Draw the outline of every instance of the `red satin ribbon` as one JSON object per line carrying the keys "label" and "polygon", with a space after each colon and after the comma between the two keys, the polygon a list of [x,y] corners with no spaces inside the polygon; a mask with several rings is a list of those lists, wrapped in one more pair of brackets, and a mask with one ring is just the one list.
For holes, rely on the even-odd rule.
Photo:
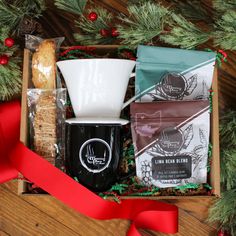
{"label": "red satin ribbon", "polygon": [[9,150],[11,150],[19,139],[20,121],[20,104],[16,102],[12,102],[10,103],[4,103],[0,104],[0,183],[5,182],[18,176],[18,171],[10,164],[8,156]]}
{"label": "red satin ribbon", "polygon": [[176,233],[178,230],[178,210],[176,206],[152,200],[134,199],[123,200],[120,204],[105,200],[93,193],[53,166],[19,142],[19,103],[14,102],[0,105],[0,140],[4,138],[5,142],[1,142],[0,147],[1,147],[0,164],[1,169],[0,183],[15,177],[18,170],[21,173],[28,179],[47,192],[84,215],[97,219],[103,220],[108,219],[115,219],[115,218],[132,220],[131,226],[127,234],[129,236],[140,236],[137,228],[145,228],[166,233]]}

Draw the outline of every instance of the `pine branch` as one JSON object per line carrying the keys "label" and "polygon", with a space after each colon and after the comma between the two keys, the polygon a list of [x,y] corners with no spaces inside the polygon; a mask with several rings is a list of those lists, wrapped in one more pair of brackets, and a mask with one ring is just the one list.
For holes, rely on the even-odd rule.
{"label": "pine branch", "polygon": [[235,188],[236,188],[236,179],[235,175],[236,165],[236,112],[234,111],[229,111],[225,116],[221,118],[220,127],[220,136],[221,156],[221,176],[222,188],[228,190]]}
{"label": "pine branch", "polygon": [[175,4],[175,12],[180,14],[186,18],[192,21],[200,21],[202,20],[208,22],[212,22],[212,20],[210,16],[209,17],[209,12],[207,12],[207,10],[202,7],[201,1],[197,0],[189,0],[183,1],[175,0],[171,0],[170,3]]}
{"label": "pine branch", "polygon": [[236,179],[235,175],[236,167],[236,150],[234,149],[229,149],[221,152],[221,177],[222,189],[225,190],[230,190],[235,188],[236,190]]}
{"label": "pine branch", "polygon": [[55,4],[58,8],[71,13],[78,15],[82,15],[84,11],[85,7],[87,3],[87,0],[55,0]]}
{"label": "pine branch", "polygon": [[236,111],[228,111],[220,120],[220,144],[222,148],[226,150],[231,149],[235,149],[236,151]]}
{"label": "pine branch", "polygon": [[109,37],[103,37],[96,32],[95,35],[91,34],[74,34],[74,36],[77,42],[78,42],[82,45],[90,45],[103,44],[101,45],[111,44],[114,40],[113,38]]}
{"label": "pine branch", "polygon": [[220,12],[224,12],[228,10],[236,10],[236,0],[214,0],[213,3],[214,8],[218,11]]}
{"label": "pine branch", "polygon": [[232,10],[229,10],[216,22],[215,26],[215,30],[214,37],[215,35],[215,40],[214,42],[216,46],[220,46],[222,49],[229,50],[235,50],[236,48],[236,11]]}
{"label": "pine branch", "polygon": [[46,10],[46,4],[45,0],[33,0],[35,1],[29,0],[16,0],[16,7],[22,8],[26,10],[28,16],[34,17],[36,18],[40,17],[42,12]]}
{"label": "pine branch", "polygon": [[221,228],[230,232],[232,236],[236,234],[236,200],[235,202],[236,196],[236,178],[235,174],[236,166],[236,111],[231,111],[227,112],[225,116],[221,118],[220,123],[220,135],[221,157],[221,179],[223,190],[227,190],[222,194],[222,198],[215,203],[210,210],[209,219],[210,222],[216,222],[220,223]]}
{"label": "pine branch", "polygon": [[0,41],[2,42],[2,46],[4,41],[10,34],[10,29],[7,27],[1,27],[0,30]]}
{"label": "pine branch", "polygon": [[120,34],[119,38],[121,38],[123,44],[127,44],[133,46],[140,44],[151,42],[154,38],[160,35],[164,28],[167,21],[168,23],[170,13],[168,9],[158,4],[152,3],[148,1],[140,5],[129,5],[128,10],[130,15],[129,18],[122,16],[119,18],[128,26],[119,25],[118,30]]}
{"label": "pine branch", "polygon": [[194,48],[199,45],[205,43],[210,37],[211,36],[209,32],[204,32],[192,23],[180,15],[173,13],[171,14],[172,20],[169,25],[171,29],[170,32],[168,32],[160,36],[160,39],[166,43],[170,44],[171,45],[178,46],[182,48],[190,49]]}
{"label": "pine branch", "polygon": [[10,6],[3,0],[0,4],[0,15],[1,23],[0,23],[2,26],[7,25],[12,29],[17,26],[17,25],[24,15],[24,14],[20,9],[16,10],[18,9],[13,5],[14,6]]}
{"label": "pine branch", "polygon": [[210,210],[210,214],[209,221],[211,222],[215,222],[219,223],[221,227],[231,233],[232,236],[236,234],[236,210],[235,212],[236,206],[236,200],[235,202],[236,196],[236,189],[233,189],[222,194],[222,198],[217,201],[212,207]]}
{"label": "pine branch", "polygon": [[[81,30],[81,33],[78,33],[74,34],[75,40],[84,45],[105,44],[109,44],[115,39],[110,36],[104,37],[100,34],[101,29],[109,29],[110,27],[110,23],[112,19],[112,14],[110,13],[106,10],[102,8],[96,8],[96,10],[91,9],[87,10],[84,14],[79,20],[75,22],[77,27]],[[95,21],[90,21],[87,17],[87,15],[91,12],[96,12],[98,16],[97,20]]]}
{"label": "pine branch", "polygon": [[143,4],[149,2],[155,2],[155,0],[128,0],[127,4],[128,2],[129,5],[133,5],[132,4],[134,5],[137,4],[135,5],[139,4]]}
{"label": "pine branch", "polygon": [[8,56],[12,56],[18,49],[18,46],[15,45],[11,47],[6,47],[4,44],[4,40],[10,36],[10,29],[6,27],[2,27],[1,29],[0,27],[0,55],[4,54]]}
{"label": "pine branch", "polygon": [[4,44],[4,40],[8,37],[10,33],[10,29],[6,27],[2,27],[1,29],[0,27],[0,55],[7,55],[9,58],[9,63],[6,65],[0,65],[0,101],[8,100],[9,99],[14,95],[19,93],[21,89],[21,71],[19,65],[18,67],[19,60],[15,55],[16,51],[18,50],[18,46],[6,47]]}
{"label": "pine branch", "polygon": [[11,4],[6,1],[8,0],[1,0],[0,3],[0,26],[7,26],[12,30],[16,30],[17,27],[23,19],[24,17],[37,18],[42,15],[41,14],[44,9],[45,11],[45,1],[43,0],[37,0],[33,1],[29,0],[13,0]]}
{"label": "pine branch", "polygon": [[21,71],[19,66],[14,62],[11,61],[7,64],[9,65],[0,65],[0,101],[5,101],[10,99],[13,95],[18,94],[20,93],[21,89]]}

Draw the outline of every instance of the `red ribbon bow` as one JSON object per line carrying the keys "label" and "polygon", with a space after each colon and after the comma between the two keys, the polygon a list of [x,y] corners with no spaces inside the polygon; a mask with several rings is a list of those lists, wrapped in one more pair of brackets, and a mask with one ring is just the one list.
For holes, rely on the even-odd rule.
{"label": "red ribbon bow", "polygon": [[123,200],[120,204],[105,200],[78,183],[42,158],[38,155],[30,150],[19,141],[20,113],[20,106],[18,102],[11,102],[9,103],[4,103],[0,105],[0,171],[0,183],[17,177],[18,172],[22,173],[25,177],[50,194],[81,213],[90,217],[101,220],[118,218],[132,220],[131,226],[127,234],[129,236],[139,236],[138,228],[147,228],[151,230],[159,231],[165,233],[176,233],[178,230],[178,210],[176,206],[152,200],[134,199]]}

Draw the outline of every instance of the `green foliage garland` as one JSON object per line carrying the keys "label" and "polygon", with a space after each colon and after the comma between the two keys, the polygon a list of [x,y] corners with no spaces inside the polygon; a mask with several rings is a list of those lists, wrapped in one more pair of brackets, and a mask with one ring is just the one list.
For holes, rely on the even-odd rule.
{"label": "green foliage garland", "polygon": [[182,48],[190,49],[194,48],[199,45],[205,43],[209,38],[210,37],[209,32],[204,32],[199,28],[195,25],[187,20],[182,16],[174,13],[171,14],[172,18],[172,23],[171,21],[170,26],[171,30],[165,34],[161,35],[160,38],[163,41],[171,45],[178,46]]}
{"label": "green foliage garland", "polygon": [[9,62],[9,64],[5,66],[6,65],[0,65],[0,101],[3,101],[8,100],[13,96],[16,94],[19,94],[21,90],[21,71],[19,67],[16,63],[13,62]]}
{"label": "green foliage garland", "polygon": [[168,9],[158,4],[153,3],[148,1],[140,5],[130,5],[128,8],[129,13],[129,17],[121,16],[119,19],[123,21],[124,25],[118,25],[118,30],[120,34],[119,38],[122,38],[122,43],[127,45],[136,46],[139,44],[152,42],[153,38],[160,35],[163,31],[166,24],[170,19],[170,13]]}
{"label": "green foliage garland", "polygon": [[85,7],[87,3],[87,0],[55,0],[55,4],[58,8],[71,13],[79,15],[83,14]]}
{"label": "green foliage garland", "polygon": [[9,1],[5,0],[1,0],[0,3],[0,17],[1,21],[0,22],[0,26],[3,27],[7,26],[11,31],[17,32],[18,30],[17,28],[19,24],[23,21],[25,17],[34,18],[38,18],[45,9],[45,1],[43,0],[33,0],[35,1],[29,0],[12,0],[10,4]]}
{"label": "green foliage garland", "polygon": [[226,231],[231,233],[232,236],[236,236],[236,210],[235,212],[236,206],[236,189],[232,189],[227,191],[223,193],[221,199],[216,202],[214,206],[210,209],[210,216],[209,221],[212,222],[216,222],[220,223],[220,228]]}
{"label": "green foliage garland", "polygon": [[[104,9],[99,7],[98,6],[95,10],[91,8],[85,11],[84,15],[78,20],[75,22],[76,26],[80,28],[81,32],[82,33],[78,33],[74,34],[75,39],[80,43],[84,45],[104,44],[108,44],[112,42],[114,39],[109,34],[105,37],[101,35],[101,30],[106,29],[104,30],[109,30],[110,28],[110,23],[113,17],[111,13]],[[95,21],[91,21],[87,18],[90,12],[95,12],[98,16],[97,20]]]}
{"label": "green foliage garland", "polygon": [[175,0],[169,0],[168,2],[171,4],[175,3],[174,7],[173,7],[176,13],[183,15],[183,16],[191,21],[199,21],[212,22],[212,20],[210,16],[209,17],[209,12],[207,12],[207,10],[202,7],[202,2],[198,0],[187,0],[183,1]]}
{"label": "green foliage garland", "polygon": [[215,34],[214,32],[215,40],[215,45],[219,46],[224,49],[229,50],[235,50],[236,48],[236,11],[234,10],[229,10],[219,19],[217,21],[215,25]]}
{"label": "green foliage garland", "polygon": [[235,212],[236,204],[236,178],[235,174],[236,166],[236,111],[229,111],[226,115],[222,117],[220,124],[220,135],[221,157],[221,185],[224,192],[221,199],[218,200],[211,209],[209,219],[210,222],[216,222],[220,223],[220,227],[224,230],[230,232],[232,236],[236,235],[236,210]]}
{"label": "green foliage garland", "polygon": [[[118,28],[120,43],[131,46],[133,49],[139,44],[149,44],[154,45],[158,44],[160,40],[170,45],[176,46],[181,48],[192,49],[206,42],[210,39],[214,39],[214,44],[224,49],[232,50],[236,49],[236,0],[213,0],[215,18],[209,16],[209,14],[202,6],[201,1],[193,0],[180,1],[176,0],[172,1],[168,0],[164,1],[170,4],[170,7],[165,7],[153,0],[128,0],[128,16],[124,15],[118,15],[118,20],[121,22],[116,25],[112,24],[114,16],[104,9],[100,8],[91,8],[85,10],[87,0],[55,0],[55,5],[59,8],[74,14],[81,16],[75,23],[80,30],[80,32],[74,35],[78,43],[86,45],[93,44],[109,44],[117,42],[116,37],[111,37],[111,27]],[[98,17],[95,21],[89,19],[88,14],[94,11]],[[208,30],[203,30],[198,25],[199,20],[208,23],[203,27]],[[102,35],[101,30],[109,31],[106,36]]]}
{"label": "green foliage garland", "polygon": [[236,0],[214,0],[213,3],[214,8],[219,12],[224,12],[230,10],[236,10]]}
{"label": "green foliage garland", "polygon": [[9,37],[9,29],[3,26],[0,30],[0,55],[6,55],[9,57],[9,61],[7,65],[0,65],[0,101],[10,100],[9,99],[16,94],[20,93],[21,87],[21,72],[20,68],[18,64],[19,60],[19,58],[15,57],[15,54],[18,48],[15,46],[9,48],[4,45],[4,42],[5,38]]}

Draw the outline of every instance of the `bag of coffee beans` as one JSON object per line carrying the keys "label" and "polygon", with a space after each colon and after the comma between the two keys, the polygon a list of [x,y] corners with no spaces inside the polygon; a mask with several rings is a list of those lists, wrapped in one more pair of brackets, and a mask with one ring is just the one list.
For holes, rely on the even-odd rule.
{"label": "bag of coffee beans", "polygon": [[208,99],[209,95],[209,90],[211,87],[215,62],[216,57],[216,53],[212,52],[180,49],[139,45],[137,53],[136,78],[135,83],[135,93],[138,101],[145,102],[164,100],[191,100]]}
{"label": "bag of coffee beans", "polygon": [[161,188],[178,186],[190,183],[206,183],[207,175],[208,146],[209,144],[209,102],[205,100],[198,101],[167,101],[151,103],[131,103],[131,120],[132,136],[135,149],[136,171],[137,175],[144,185],[154,185]]}

